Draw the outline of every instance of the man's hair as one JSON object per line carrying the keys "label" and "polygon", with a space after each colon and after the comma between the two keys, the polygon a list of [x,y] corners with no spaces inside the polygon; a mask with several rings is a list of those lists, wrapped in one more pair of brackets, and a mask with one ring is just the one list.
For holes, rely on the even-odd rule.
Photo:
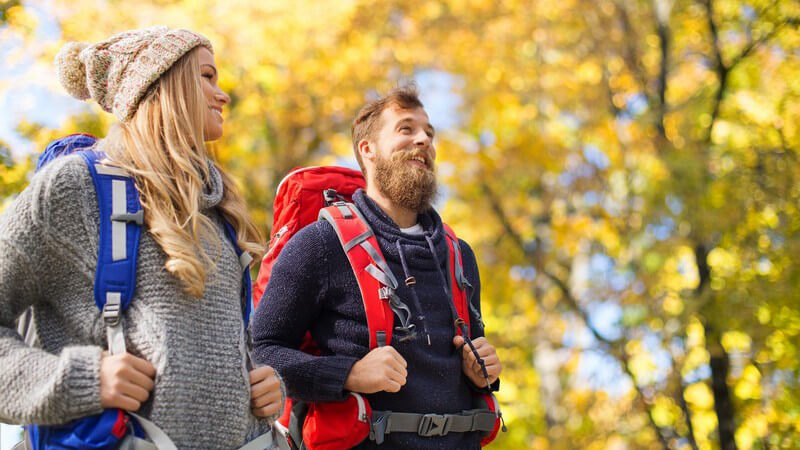
{"label": "man's hair", "polygon": [[358,143],[364,139],[373,139],[380,125],[380,114],[387,108],[391,106],[398,107],[402,109],[411,109],[424,107],[419,98],[417,86],[413,82],[393,89],[385,96],[377,100],[367,103],[358,113],[353,121],[351,130],[354,153],[357,161],[362,171],[366,176],[366,171],[360,154],[358,148]]}

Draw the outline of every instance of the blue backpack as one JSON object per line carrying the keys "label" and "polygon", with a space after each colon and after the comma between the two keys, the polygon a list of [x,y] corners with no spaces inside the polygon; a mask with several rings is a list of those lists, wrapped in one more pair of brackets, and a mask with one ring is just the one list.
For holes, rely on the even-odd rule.
{"label": "blue backpack", "polygon": [[[91,135],[75,134],[51,142],[40,156],[35,167],[37,171],[57,157],[78,152],[86,162],[92,177],[98,201],[100,216],[98,258],[94,289],[94,300],[103,317],[108,337],[108,348],[111,354],[125,353],[124,333],[120,316],[129,306],[135,292],[136,266],[143,221],[143,213],[133,179],[121,169],[100,163],[104,155],[91,149],[97,139]],[[135,414],[118,409],[106,409],[103,413],[78,419],[64,425],[53,426],[25,425],[27,443],[34,449],[116,449],[128,438],[133,448],[155,448],[152,444],[141,439],[147,436],[161,449],[176,448],[164,432],[151,422]],[[225,220],[226,233],[240,259],[242,267],[242,305],[243,319],[247,330],[252,306],[251,302],[250,255],[239,248],[234,227]],[[20,332],[30,344],[34,335],[29,309],[20,321]]]}

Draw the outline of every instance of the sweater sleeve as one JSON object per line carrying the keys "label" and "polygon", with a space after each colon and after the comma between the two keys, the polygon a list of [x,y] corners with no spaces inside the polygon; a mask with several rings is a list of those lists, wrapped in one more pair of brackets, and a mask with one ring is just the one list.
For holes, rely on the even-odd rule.
{"label": "sweater sleeve", "polygon": [[[58,286],[48,277],[48,266],[64,263],[77,268],[75,276],[85,276],[89,266],[86,248],[65,248],[63,241],[79,246],[85,237],[54,236],[59,233],[86,229],[85,221],[90,215],[82,207],[91,207],[94,194],[88,172],[79,157],[69,157],[52,163],[32,179],[31,183],[9,206],[0,219],[0,385],[4,386],[0,400],[0,421],[11,423],[57,424],[100,412],[99,375],[101,348],[96,346],[68,346],[55,353],[27,346],[17,331],[15,321],[27,308],[33,306],[35,318],[37,305],[57,301]],[[83,265],[74,265],[80,259]]]}
{"label": "sweater sleeve", "polygon": [[358,359],[354,357],[336,355],[316,356],[299,350],[304,337],[320,314],[329,281],[328,266],[329,248],[319,229],[323,223],[317,222],[306,227],[292,237],[282,251],[273,268],[270,279],[255,314],[253,325],[254,355],[257,362],[267,364],[275,368],[282,375],[289,396],[305,401],[334,401],[344,399],[346,394],[343,386],[352,366]]}

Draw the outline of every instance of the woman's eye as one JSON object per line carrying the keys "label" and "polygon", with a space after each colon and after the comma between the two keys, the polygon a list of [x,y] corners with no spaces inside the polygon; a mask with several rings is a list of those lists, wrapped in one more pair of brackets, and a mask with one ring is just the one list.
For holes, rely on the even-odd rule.
{"label": "woman's eye", "polygon": [[207,79],[211,80],[213,79],[213,75],[211,74],[203,74],[202,76]]}
{"label": "woman's eye", "polygon": [[400,128],[400,131],[411,131],[411,128],[407,126],[404,126]]}

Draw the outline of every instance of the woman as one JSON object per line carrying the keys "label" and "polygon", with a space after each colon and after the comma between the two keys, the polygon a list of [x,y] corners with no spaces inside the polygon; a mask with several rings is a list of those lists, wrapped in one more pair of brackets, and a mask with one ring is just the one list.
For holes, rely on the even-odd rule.
{"label": "woman", "polygon": [[[135,277],[135,293],[129,307],[122,314],[125,353],[107,352],[104,322],[92,299],[98,256],[99,203],[88,165],[80,155],[61,156],[41,170],[0,219],[0,385],[5,386],[0,401],[0,422],[37,424],[60,424],[102,412],[103,408],[119,408],[149,418],[169,436],[178,448],[236,448],[270,429],[266,418],[275,418],[283,404],[282,383],[269,366],[248,370],[247,335],[241,316],[242,268],[236,250],[226,235],[225,220],[235,228],[238,247],[256,257],[263,251],[263,240],[246,211],[245,203],[228,175],[214,162],[204,143],[222,136],[222,107],[231,100],[217,85],[217,72],[210,41],[191,31],[157,27],[121,33],[94,45],[69,43],[56,58],[59,79],[70,94],[81,99],[91,98],[120,120],[96,146],[105,154],[103,165],[122,169],[134,178],[144,216]],[[41,349],[26,346],[14,329],[14,320],[31,305]]]}

